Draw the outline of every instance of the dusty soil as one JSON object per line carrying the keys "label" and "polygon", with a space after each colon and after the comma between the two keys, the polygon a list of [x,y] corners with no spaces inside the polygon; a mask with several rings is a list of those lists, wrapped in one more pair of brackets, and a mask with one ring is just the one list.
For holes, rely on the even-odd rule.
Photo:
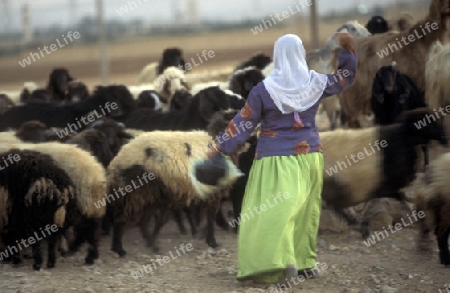
{"label": "dusty soil", "polygon": [[[217,229],[217,239],[220,247],[216,249],[208,248],[204,240],[187,235],[182,235],[172,220],[164,228],[159,239],[161,250],[157,256],[145,244],[137,227],[130,224],[124,236],[124,247],[127,251],[127,258],[120,258],[109,250],[111,242],[111,236],[103,236],[100,247],[100,257],[93,266],[83,265],[85,254],[84,249],[72,256],[64,258],[58,257],[56,267],[52,269],[43,268],[38,272],[32,271],[32,260],[24,260],[20,267],[14,268],[9,264],[0,264],[1,293],[93,292],[265,292],[269,292],[276,287],[265,285],[256,285],[249,282],[239,283],[235,278],[237,270],[237,236],[233,232]],[[449,270],[439,264],[436,244],[433,239],[431,254],[417,253],[414,240],[417,234],[417,227],[409,226],[368,247],[364,244],[360,235],[351,231],[343,233],[321,232],[318,238],[318,261],[323,269],[319,277],[302,281],[288,291],[291,292],[331,293],[338,292],[379,292],[383,293],[400,292],[439,292],[438,288],[444,290],[445,283],[450,283]],[[136,279],[133,275],[145,265],[149,265],[146,273]],[[183,253],[180,248],[182,243],[192,245],[191,250]],[[230,210],[230,205],[226,205],[225,211]],[[161,258],[159,265],[156,258]]]}

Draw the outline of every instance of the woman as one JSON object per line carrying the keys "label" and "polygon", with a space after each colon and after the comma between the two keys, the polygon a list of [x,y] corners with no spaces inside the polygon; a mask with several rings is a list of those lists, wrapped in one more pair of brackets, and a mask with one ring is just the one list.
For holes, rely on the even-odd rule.
{"label": "woman", "polygon": [[258,283],[284,283],[299,274],[305,274],[316,266],[316,239],[318,231],[321,207],[321,194],[323,179],[323,161],[321,144],[315,121],[316,112],[322,99],[340,93],[345,90],[354,82],[357,65],[357,58],[353,48],[351,36],[345,33],[336,34],[341,50],[338,54],[339,62],[338,67],[344,74],[320,74],[309,70],[305,60],[305,50],[301,40],[298,36],[290,34],[280,37],[274,44],[274,68],[271,74],[252,89],[244,107],[230,122],[225,131],[217,136],[223,138],[208,154],[210,158],[217,152],[230,155],[236,148],[244,143],[257,125],[261,122],[261,134],[258,140],[256,156],[249,175],[242,206],[238,239],[238,280],[252,280]]}

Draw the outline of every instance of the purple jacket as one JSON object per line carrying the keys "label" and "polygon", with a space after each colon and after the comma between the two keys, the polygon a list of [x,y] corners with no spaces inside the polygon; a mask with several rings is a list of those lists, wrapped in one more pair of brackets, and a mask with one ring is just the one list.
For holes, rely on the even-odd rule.
{"label": "purple jacket", "polygon": [[327,74],[328,82],[322,96],[317,103],[306,111],[299,113],[282,114],[274,103],[266,89],[263,82],[258,83],[250,92],[245,105],[230,122],[226,129],[216,137],[216,144],[218,149],[225,154],[231,154],[241,145],[245,142],[258,124],[261,123],[261,134],[258,140],[255,159],[272,156],[286,156],[311,153],[312,152],[322,152],[322,148],[318,131],[316,126],[315,119],[318,108],[322,100],[327,97],[338,94],[344,91],[354,82],[357,65],[357,56],[346,51],[342,51],[338,53],[339,62],[338,68],[343,70],[343,74]]}

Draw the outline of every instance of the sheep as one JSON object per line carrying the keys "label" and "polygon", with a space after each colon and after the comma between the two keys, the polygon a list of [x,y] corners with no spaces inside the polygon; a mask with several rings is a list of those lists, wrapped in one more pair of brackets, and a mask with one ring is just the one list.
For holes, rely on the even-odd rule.
{"label": "sheep", "polygon": [[20,101],[22,104],[39,102],[44,103],[49,103],[52,101],[52,97],[50,92],[46,89],[36,89],[31,92],[31,93],[27,90],[29,89],[24,89],[21,94],[20,97]]}
{"label": "sheep", "polygon": [[[246,141],[251,145],[246,151],[239,154],[238,162],[238,166],[240,170],[244,173],[244,176],[239,178],[232,187],[229,192],[230,197],[232,201],[233,209],[233,213],[234,219],[238,219],[240,216],[241,208],[246,186],[253,161],[255,157],[257,144],[257,135],[253,135]],[[235,225],[234,230],[237,234],[238,228],[239,227]]]}
{"label": "sheep", "polygon": [[187,83],[193,87],[197,84],[200,83],[206,83],[214,81],[215,82],[224,82],[228,81],[233,72],[234,68],[230,66],[227,66],[220,69],[214,70],[205,70],[204,72],[198,73],[190,73],[186,75],[185,80]]}
{"label": "sheep", "polygon": [[206,88],[216,86],[223,90],[230,90],[235,93],[246,99],[251,89],[258,83],[263,80],[265,76],[260,69],[254,66],[250,66],[245,68],[234,71],[227,82],[219,81],[212,81],[204,83],[199,83],[193,86],[191,92],[194,95]]}
{"label": "sheep", "polygon": [[38,143],[47,141],[46,136],[47,130],[48,130],[47,126],[43,123],[39,121],[35,120],[33,120],[21,124],[19,128],[15,131],[15,135],[21,140],[25,142],[34,143]]}
{"label": "sheep", "polygon": [[[426,145],[432,140],[437,140],[443,145],[448,145],[442,125],[435,121],[421,128],[416,128],[415,124],[432,112],[427,108],[416,108],[418,109],[403,112],[397,123],[387,126],[380,126],[356,130],[352,129],[326,132],[320,132],[321,145],[324,151],[324,179],[322,197],[325,202],[332,207],[352,225],[356,224],[355,220],[348,216],[343,209],[365,202],[372,198],[393,198],[403,201],[407,198],[399,190],[405,187],[414,180],[418,155],[415,148],[419,145]],[[363,237],[368,236],[369,232],[367,219],[360,226]],[[354,163],[355,153],[359,156],[355,164],[351,163],[350,158]]]}
{"label": "sheep", "polygon": [[[163,223],[157,223],[155,231],[151,235],[147,227],[149,219],[155,211],[164,213],[171,209],[179,209],[189,206],[193,203],[200,203],[206,206],[208,211],[208,219],[206,241],[209,246],[214,248],[218,246],[214,236],[214,221],[220,202],[220,198],[226,195],[227,188],[206,199],[199,198],[188,174],[190,160],[203,158],[209,148],[209,144],[213,142],[213,138],[206,131],[192,131],[188,132],[176,131],[152,131],[140,135],[124,146],[108,167],[107,173],[108,189],[108,194],[112,195],[119,188],[127,186],[146,173],[153,173],[153,180],[146,180],[145,184],[141,182],[141,186],[121,197],[116,195],[116,199],[111,204],[114,216],[114,232],[112,246],[112,250],[122,256],[126,254],[122,244],[124,226],[127,221],[139,222],[141,230],[148,246],[153,247],[156,252],[158,248],[155,244],[155,239]],[[156,218],[162,220],[164,216]]]}
{"label": "sheep", "polygon": [[100,131],[105,134],[108,144],[113,156],[117,155],[123,145],[129,142],[129,140],[133,139],[134,135],[128,133],[126,129],[124,124],[115,121],[109,118],[103,118],[88,125],[88,129],[95,129]]}
{"label": "sheep", "polygon": [[106,168],[114,157],[108,143],[106,135],[102,132],[96,129],[86,129],[73,137],[64,142],[66,143],[75,145],[87,151],[96,158],[101,163],[104,168]]}
{"label": "sheep", "polygon": [[252,56],[249,60],[243,62],[237,66],[234,70],[234,72],[250,67],[254,67],[260,70],[264,69],[266,66],[272,62],[272,57],[268,56],[263,53],[257,53]]}
{"label": "sheep", "polygon": [[[0,170],[0,188],[2,195],[2,199],[7,205],[0,205],[1,218],[6,219],[6,223],[0,223],[0,234],[3,234],[4,244],[9,246],[10,258],[15,266],[21,262],[19,251],[23,249],[17,242],[21,239],[28,239],[35,236],[33,243],[30,242],[33,252],[34,262],[33,266],[34,270],[40,270],[42,262],[40,243],[42,236],[48,240],[48,253],[47,268],[53,268],[56,260],[55,253],[55,245],[59,233],[58,228],[63,228],[67,211],[67,205],[75,196],[73,184],[69,177],[56,163],[50,156],[34,151],[11,149],[6,152],[0,153],[0,157],[5,158],[13,155],[15,161]],[[17,252],[12,255],[13,247]],[[45,229],[48,235],[41,229]]]}
{"label": "sheep", "polygon": [[96,117],[102,117],[102,115],[115,117],[125,115],[136,108],[136,104],[127,88],[121,85],[113,85],[109,86],[98,86],[91,97],[76,103],[64,105],[59,105],[52,103],[47,104],[33,103],[10,108],[0,115],[0,132],[10,128],[17,128],[24,122],[32,120],[38,120],[44,123],[49,127],[66,127],[73,128],[77,131],[84,128],[83,124],[77,119],[83,121],[86,117],[82,116],[94,111],[96,111],[87,117],[90,120]]}
{"label": "sheep", "polygon": [[420,227],[419,237],[417,243],[418,247],[422,250],[428,250],[429,238],[429,234],[433,229],[437,240],[439,252],[440,263],[450,268],[450,253],[448,245],[448,240],[450,233],[450,192],[448,184],[448,174],[450,170],[450,154],[446,153],[439,157],[429,165],[429,169],[426,171],[425,176],[415,183],[415,190],[417,194],[416,199],[416,210],[425,214],[420,220]]}
{"label": "sheep", "polygon": [[[450,16],[449,1],[433,0],[430,3],[428,15],[423,19],[406,31],[398,33],[392,33],[378,34],[370,37],[354,38],[354,47],[359,58],[356,80],[349,89],[339,95],[341,105],[348,118],[348,127],[360,128],[359,117],[372,111],[370,106],[372,83],[376,72],[380,66],[391,64],[395,59],[399,71],[410,76],[417,86],[423,97],[425,90],[425,59],[433,43],[438,40],[445,38],[448,33],[448,29],[446,23]],[[405,40],[413,34],[415,41],[411,42],[405,47],[397,40]]]}
{"label": "sheep", "polygon": [[424,100],[423,100],[417,87],[410,77],[398,71],[396,67],[396,63],[395,61],[390,65],[380,67],[376,74],[373,82],[371,103],[375,118],[375,123],[382,125],[388,125],[394,123],[400,113],[406,110],[411,110],[420,107],[426,107]]}
{"label": "sheep", "polygon": [[70,76],[70,75],[68,70],[64,68],[57,68],[53,69],[49,76],[49,80],[46,88],[51,94],[53,100],[57,102],[63,102],[65,99],[65,95],[67,88],[68,83],[74,79]]}
{"label": "sheep", "polygon": [[67,130],[63,128],[57,128],[53,127],[48,129],[45,133],[45,140],[43,141],[50,142],[58,142],[63,143],[78,134],[78,132],[76,131],[72,131],[64,132]]}
{"label": "sheep", "polygon": [[182,90],[177,90],[174,94],[171,99],[170,108],[170,110],[180,110],[184,108],[189,104],[190,100],[193,96],[192,94],[186,91]]}
{"label": "sheep", "polygon": [[78,80],[72,80],[67,84],[67,88],[65,94],[65,103],[71,103],[69,102],[75,103],[88,98],[89,96],[89,91],[87,86],[82,82]]}
{"label": "sheep", "polygon": [[230,108],[230,99],[236,96],[230,96],[217,87],[211,87],[201,91],[189,100],[189,102],[183,109],[171,111],[166,113],[156,112],[149,109],[141,108],[136,110],[123,119],[116,119],[125,124],[127,128],[139,129],[147,131],[158,130],[183,130],[206,129],[207,125],[213,114],[219,110],[224,110]]}
{"label": "sheep", "polygon": [[19,105],[21,102],[20,97],[21,99],[21,95],[26,89],[28,92],[28,93],[33,91],[39,88],[39,86],[34,82],[24,82],[22,89],[23,90],[17,91],[0,91],[0,94],[4,94],[12,101],[14,105]]}
{"label": "sheep", "polygon": [[369,32],[373,35],[375,34],[379,34],[387,32],[389,29],[388,25],[388,21],[382,16],[372,16],[372,17],[367,23],[365,26]]}
{"label": "sheep", "polygon": [[56,165],[68,174],[74,185],[77,196],[77,206],[79,212],[71,222],[76,222],[77,237],[71,245],[72,252],[86,239],[90,245],[85,261],[86,264],[92,264],[98,256],[98,246],[100,226],[100,222],[105,213],[106,209],[103,205],[98,207],[94,205],[106,194],[106,177],[105,170],[95,157],[91,155],[86,151],[79,148],[73,145],[50,142],[35,144],[31,144],[25,143],[20,140],[11,132],[0,132],[0,152],[4,152],[12,148],[17,148],[21,150],[28,150],[40,152],[51,156],[56,163]]}
{"label": "sheep", "polygon": [[168,48],[163,51],[162,59],[158,62],[153,62],[146,66],[141,72],[138,79],[138,84],[140,85],[154,82],[158,75],[162,74],[166,68],[173,66],[179,68],[180,66],[184,69],[185,62],[182,56],[183,55],[182,51],[178,48]]}
{"label": "sheep", "polygon": [[[424,100],[423,100],[417,87],[410,77],[399,72],[396,67],[396,62],[394,61],[390,66],[382,66],[377,72],[373,82],[371,103],[372,107],[371,108],[375,116],[375,123],[381,125],[388,125],[394,123],[399,115],[404,111],[408,110],[412,110],[419,107],[426,107]],[[428,165],[429,161],[427,148],[423,145],[422,149],[424,154],[424,166]]]}
{"label": "sheep", "polygon": [[212,87],[218,86],[220,89],[225,90],[229,89],[229,85],[230,81],[209,81],[207,82],[198,83],[194,85],[193,85],[190,92],[192,95],[196,95],[198,93],[202,90],[207,88]]}
{"label": "sheep", "polygon": [[183,90],[190,91],[191,87],[185,80],[185,76],[183,71],[178,68],[172,66],[165,69],[163,73],[158,76],[152,83],[137,85],[139,86],[130,86],[129,89],[135,99],[137,99],[139,95],[142,91],[149,90],[153,90],[157,92],[160,96],[161,107],[164,112],[168,111],[170,108],[170,102],[171,98],[177,90]]}
{"label": "sheep", "polygon": [[[332,53],[337,44],[336,39],[331,35],[327,40],[324,48],[312,51],[306,54],[306,60],[310,69],[323,74],[334,73]],[[337,123],[337,119],[340,118],[341,125],[344,125],[344,121],[345,117],[343,116],[342,109],[337,96],[332,96],[323,100],[321,104],[322,108],[319,114],[325,111],[330,123],[330,130],[335,130]],[[350,21],[338,28],[336,32],[347,32],[356,38],[361,37],[366,37],[371,35],[368,30],[356,21]],[[367,121],[363,122],[367,124]],[[369,119],[370,124],[370,116]]]}
{"label": "sheep", "polygon": [[155,90],[144,90],[138,95],[137,100],[137,107],[140,108],[149,108],[156,111],[162,110],[161,106],[161,102],[160,102],[162,98]]}
{"label": "sheep", "polygon": [[238,94],[246,100],[252,88],[260,82],[265,78],[261,70],[256,67],[252,66],[253,67],[249,67],[242,69],[240,69],[234,72],[230,79],[228,88],[233,92]]}
{"label": "sheep", "polygon": [[405,31],[412,27],[415,23],[414,19],[411,14],[407,13],[402,13],[402,15],[398,18],[393,20],[389,20],[388,23],[388,27],[390,31],[395,31],[400,32]]}
{"label": "sheep", "polygon": [[426,101],[430,108],[437,109],[441,107],[445,107],[446,113],[450,113],[450,109],[446,107],[450,104],[450,86],[449,82],[450,78],[450,43],[445,45],[438,41],[432,46],[432,47],[428,56],[425,69],[426,95]]}
{"label": "sheep", "polygon": [[14,104],[9,97],[5,94],[0,94],[0,114],[5,110],[10,107],[13,107],[14,105]]}
{"label": "sheep", "polygon": [[158,71],[159,63],[157,62],[151,62],[143,68],[138,77],[138,79],[137,84],[140,85],[152,83],[156,78],[158,76],[157,71]]}

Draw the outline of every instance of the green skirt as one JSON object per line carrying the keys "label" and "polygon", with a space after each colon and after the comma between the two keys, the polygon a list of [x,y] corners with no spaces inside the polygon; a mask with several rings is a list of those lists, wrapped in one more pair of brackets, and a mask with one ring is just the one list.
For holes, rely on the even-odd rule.
{"label": "green skirt", "polygon": [[323,155],[319,152],[300,155],[266,157],[254,161],[249,176],[242,205],[241,216],[239,220],[238,249],[238,270],[237,279],[241,281],[251,279],[259,283],[275,283],[287,266],[293,264],[299,270],[316,267],[316,240],[318,232],[321,208],[321,195],[323,180]]}

